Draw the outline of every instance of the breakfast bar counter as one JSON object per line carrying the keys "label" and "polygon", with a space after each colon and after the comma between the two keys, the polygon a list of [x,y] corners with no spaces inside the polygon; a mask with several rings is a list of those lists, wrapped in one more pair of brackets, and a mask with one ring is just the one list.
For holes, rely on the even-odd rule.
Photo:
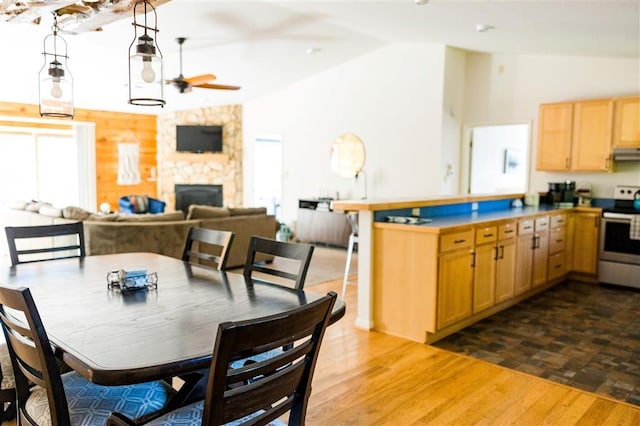
{"label": "breakfast bar counter", "polygon": [[574,229],[574,213],[595,218],[595,238],[601,209],[584,207],[560,208],[547,205],[522,206],[523,193],[497,195],[465,196],[411,200],[334,201],[332,208],[337,211],[358,211],[359,241],[357,327],[376,330],[421,342],[431,342],[516,303],[563,280],[572,270],[571,258]]}

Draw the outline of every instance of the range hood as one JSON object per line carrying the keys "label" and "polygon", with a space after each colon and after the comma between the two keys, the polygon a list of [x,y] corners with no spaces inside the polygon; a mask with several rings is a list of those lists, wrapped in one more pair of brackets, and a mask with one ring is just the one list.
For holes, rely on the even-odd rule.
{"label": "range hood", "polygon": [[640,161],[640,148],[613,148],[613,161]]}

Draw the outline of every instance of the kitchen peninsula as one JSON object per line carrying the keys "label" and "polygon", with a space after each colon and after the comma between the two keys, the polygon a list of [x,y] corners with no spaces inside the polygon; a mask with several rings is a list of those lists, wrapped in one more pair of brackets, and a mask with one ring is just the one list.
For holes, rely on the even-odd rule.
{"label": "kitchen peninsula", "polygon": [[430,343],[521,301],[562,281],[571,274],[585,281],[596,282],[598,228],[601,209],[595,208],[580,208],[559,209],[546,205],[531,207],[511,207],[513,200],[522,200],[524,194],[476,195],[406,200],[391,200],[334,201],[333,210],[359,212],[359,227],[358,299],[356,326],[380,331],[420,342]]}

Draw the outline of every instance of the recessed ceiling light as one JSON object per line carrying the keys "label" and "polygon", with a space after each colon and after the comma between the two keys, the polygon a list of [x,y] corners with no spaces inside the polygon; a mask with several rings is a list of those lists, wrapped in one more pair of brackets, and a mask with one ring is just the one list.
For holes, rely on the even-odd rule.
{"label": "recessed ceiling light", "polygon": [[476,24],[476,31],[479,32],[486,32],[490,30],[494,29],[494,27],[490,25],[484,24]]}
{"label": "recessed ceiling light", "polygon": [[414,0],[417,5],[424,5],[428,3],[429,3],[430,0]]}
{"label": "recessed ceiling light", "polygon": [[306,49],[306,53],[309,55],[312,55],[320,52],[321,50],[321,48],[315,47],[310,47]]}

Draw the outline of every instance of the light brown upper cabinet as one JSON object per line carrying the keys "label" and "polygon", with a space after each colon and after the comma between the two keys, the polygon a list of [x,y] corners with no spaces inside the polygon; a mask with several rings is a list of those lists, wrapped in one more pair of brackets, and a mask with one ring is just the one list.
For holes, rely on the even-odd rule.
{"label": "light brown upper cabinet", "polygon": [[611,171],[611,160],[613,117],[613,99],[601,99],[566,103],[544,104],[540,106],[537,163],[537,171],[579,171],[604,172]]}
{"label": "light brown upper cabinet", "polygon": [[640,148],[640,96],[633,97],[617,98],[615,101],[615,112],[613,146],[623,148]]}
{"label": "light brown upper cabinet", "polygon": [[572,133],[573,111],[573,103],[542,104],[539,109],[539,127],[537,151],[537,162],[536,169],[542,171],[569,171],[571,166],[571,149]]}

